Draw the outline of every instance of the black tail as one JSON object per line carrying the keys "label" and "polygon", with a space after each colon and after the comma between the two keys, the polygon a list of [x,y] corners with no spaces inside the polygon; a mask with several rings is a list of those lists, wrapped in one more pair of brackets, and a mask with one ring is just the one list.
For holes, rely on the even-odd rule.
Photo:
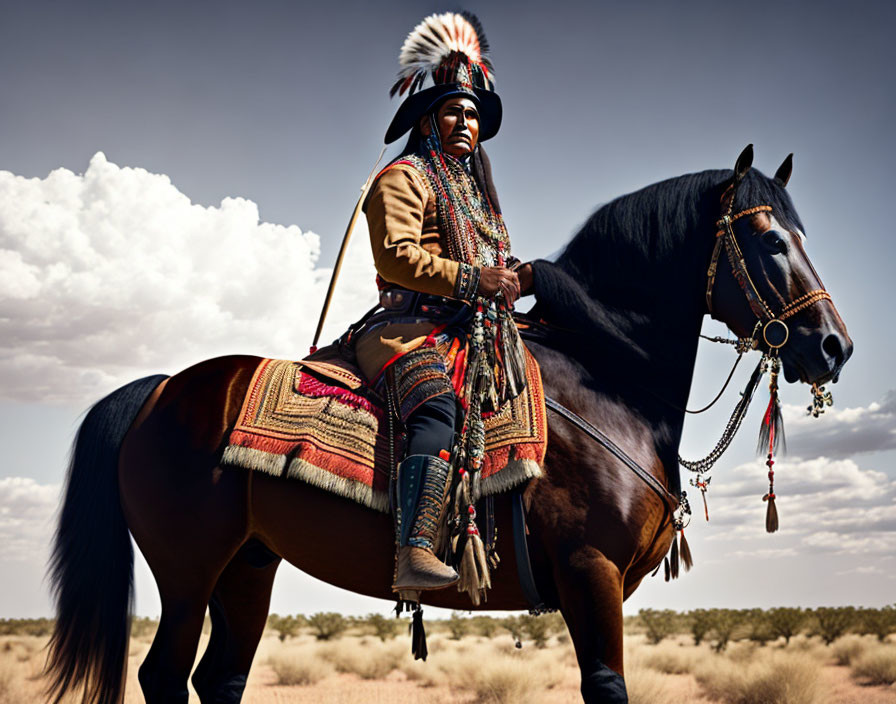
{"label": "black tail", "polygon": [[79,428],[73,447],[66,483],[65,496],[58,522],[50,565],[50,581],[56,604],[56,625],[50,642],[46,673],[50,679],[48,689],[51,700],[57,703],[72,688],[84,687],[84,704],[117,704],[122,690],[133,599],[133,552],[129,533],[120,504],[117,474],[119,450],[125,435],[151,392],[167,377],[156,375],[135,381],[115,391],[94,405]]}

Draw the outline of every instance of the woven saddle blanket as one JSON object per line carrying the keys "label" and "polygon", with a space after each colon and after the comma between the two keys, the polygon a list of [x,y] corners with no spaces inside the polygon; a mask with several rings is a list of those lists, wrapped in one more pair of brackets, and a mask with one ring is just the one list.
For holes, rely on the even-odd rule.
{"label": "woven saddle blanket", "polygon": [[[222,464],[298,479],[384,512],[389,510],[388,491],[392,458],[400,458],[400,447],[389,448],[389,421],[384,402],[368,388],[358,368],[325,347],[308,360],[298,361],[263,359],[256,369],[222,459]],[[483,496],[506,491],[531,478],[541,476],[547,441],[546,413],[539,366],[527,350],[527,390],[486,419],[486,455],[482,466],[480,488]]]}

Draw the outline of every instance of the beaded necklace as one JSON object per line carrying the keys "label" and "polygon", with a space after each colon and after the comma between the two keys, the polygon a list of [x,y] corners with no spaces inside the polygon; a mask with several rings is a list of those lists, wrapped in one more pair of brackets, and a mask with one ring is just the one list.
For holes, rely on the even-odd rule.
{"label": "beaded necklace", "polygon": [[495,211],[488,198],[480,190],[475,180],[466,170],[460,160],[442,152],[434,129],[432,135],[423,138],[421,153],[410,155],[406,157],[426,178],[437,200],[437,211],[441,227],[445,233],[449,258],[476,266],[504,266],[510,251],[510,242],[502,216]]}

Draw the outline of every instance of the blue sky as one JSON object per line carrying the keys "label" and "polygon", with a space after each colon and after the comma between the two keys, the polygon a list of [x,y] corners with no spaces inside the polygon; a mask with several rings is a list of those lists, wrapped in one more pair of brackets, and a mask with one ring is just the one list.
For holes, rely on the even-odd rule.
{"label": "blue sky", "polygon": [[[0,567],[0,617],[50,613],[40,579],[67,451],[82,409],[118,384],[147,372],[174,372],[202,358],[231,351],[298,358],[306,350],[339,238],[396,105],[387,98],[403,37],[426,13],[452,9],[426,2],[304,4],[291,2],[32,3],[0,8],[0,312]],[[506,116],[502,131],[488,146],[515,251],[524,260],[557,251],[597,205],[651,182],[688,172],[730,167],[745,143],[756,144],[756,167],[771,174],[788,152],[796,153],[790,192],[806,226],[808,251],[857,343],[855,353],[834,391],[835,409],[811,424],[798,414],[810,399],[804,386],[782,389],[791,427],[790,456],[780,463],[782,531],[770,537],[762,533],[761,467],[753,461],[757,409],[714,477],[709,525],[696,522],[688,533],[698,567],[675,585],[647,580],[626,608],[846,604],[882,605],[893,599],[896,543],[895,403],[889,290],[894,249],[891,224],[894,91],[893,6],[883,3],[662,2],[480,3],[467,6],[479,14],[489,39]],[[389,605],[346,595],[283,566],[275,588],[274,611],[387,610]],[[366,306],[374,290],[362,227],[340,286],[329,336]],[[687,423],[682,452],[692,458],[711,449],[735,400],[731,391],[716,411]],[[712,398],[731,361],[728,350],[700,351],[691,406]],[[138,610],[151,615],[159,610],[151,578],[138,567]],[[723,334],[720,324],[707,322],[708,333]]]}

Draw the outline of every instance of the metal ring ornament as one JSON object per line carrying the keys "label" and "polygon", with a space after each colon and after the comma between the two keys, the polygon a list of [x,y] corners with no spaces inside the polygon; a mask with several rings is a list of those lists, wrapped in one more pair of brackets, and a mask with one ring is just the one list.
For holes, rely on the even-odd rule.
{"label": "metal ring ornament", "polygon": [[[763,339],[770,349],[774,350],[783,347],[789,339],[789,329],[786,323],[782,320],[775,318],[765,323],[762,329]],[[779,342],[774,342],[769,339],[769,333],[771,329],[773,339],[777,336],[776,329],[779,325],[783,330],[783,339]]]}

